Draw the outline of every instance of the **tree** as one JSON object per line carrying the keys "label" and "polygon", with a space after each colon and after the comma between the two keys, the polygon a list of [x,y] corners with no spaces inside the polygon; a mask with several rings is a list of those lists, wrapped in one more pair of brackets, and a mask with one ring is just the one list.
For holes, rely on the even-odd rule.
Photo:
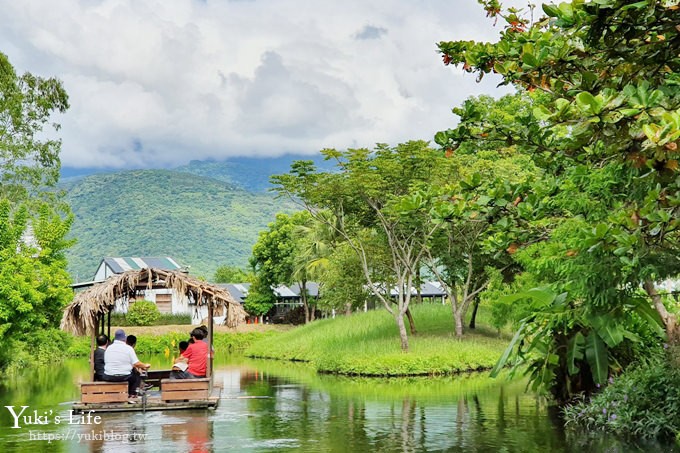
{"label": "tree", "polygon": [[[60,141],[47,138],[48,132],[45,128],[53,113],[65,111],[68,106],[67,96],[58,80],[41,78],[28,73],[19,77],[5,55],[0,52],[0,365],[5,363],[4,353],[10,350],[13,341],[25,339],[34,331],[58,326],[62,308],[73,297],[63,251],[73,243],[65,238],[72,222],[72,216],[53,189],[59,175],[59,162]],[[56,131],[59,124],[50,124]]]}
{"label": "tree", "polygon": [[[339,173],[318,173],[310,161],[296,162],[289,173],[272,178],[280,194],[299,202],[319,221],[318,212],[329,210],[338,223],[332,226],[343,240],[359,257],[364,275],[370,289],[394,318],[399,330],[402,350],[408,351],[408,338],[403,318],[408,310],[413,282],[430,237],[439,226],[429,222],[428,212],[436,195],[427,189],[439,169],[432,161],[438,158],[426,142],[414,141],[391,147],[380,143],[373,151],[366,149],[350,149],[343,151],[328,149],[322,151],[327,160],[335,160]],[[388,256],[390,274],[398,290],[396,308],[390,299],[388,281],[374,281],[373,261],[367,247],[369,243],[381,242]]]}
{"label": "tree", "polygon": [[237,283],[252,282],[253,276],[246,271],[236,266],[222,265],[217,268],[214,275],[213,279],[215,283]]}
{"label": "tree", "polygon": [[[66,261],[63,251],[73,242],[65,238],[73,219],[71,215],[64,219],[52,211],[52,207],[45,203],[39,205],[37,216],[31,217],[28,207],[23,204],[15,207],[6,199],[2,199],[0,204],[0,351],[10,351],[12,341],[25,339],[37,330],[57,327],[61,318],[63,308],[72,298],[72,291],[69,286],[70,278],[66,270]],[[29,221],[33,224],[34,241],[28,242],[25,235]],[[0,365],[10,358],[0,352]]]}
{"label": "tree", "polygon": [[[526,320],[536,329],[517,333],[525,358],[539,350],[544,364],[532,369],[534,381],[552,386],[560,401],[574,392],[594,388],[619,368],[614,350],[633,338],[631,330],[641,318],[652,331],[655,319],[647,311],[652,305],[664,323],[670,343],[679,342],[675,316],[667,310],[653,283],[680,274],[677,257],[680,198],[677,155],[680,136],[680,35],[676,32],[678,2],[651,0],[636,2],[620,0],[601,0],[590,2],[576,1],[543,7],[546,16],[532,23],[514,9],[503,12],[497,1],[481,1],[490,16],[501,16],[507,24],[498,43],[443,42],[438,45],[446,64],[462,64],[464,69],[482,76],[492,71],[502,75],[504,84],[512,84],[528,93],[535,106],[518,113],[512,122],[490,124],[482,116],[466,115],[457,128],[437,134],[436,141],[450,154],[466,141],[482,141],[521,145],[546,172],[543,182],[517,204],[518,216],[544,226],[546,234],[514,243],[536,274],[554,289],[536,305],[536,317]],[[642,304],[638,294],[643,288],[649,298]],[[584,359],[580,366],[573,365],[578,357]]]}
{"label": "tree", "polygon": [[[14,201],[24,200],[55,185],[59,177],[60,164],[59,155],[61,144],[59,140],[46,138],[48,132],[45,128],[54,113],[59,112],[63,113],[68,107],[68,97],[61,84],[57,79],[51,78],[45,79],[28,73],[18,76],[6,56],[0,52],[0,195]],[[55,130],[59,130],[59,125],[51,122],[50,126]]]}
{"label": "tree", "polygon": [[[502,237],[515,237],[519,229],[512,217],[519,197],[527,184],[540,177],[540,173],[529,156],[516,146],[494,141],[464,141],[456,151],[447,153],[452,178],[443,189],[448,194],[439,209],[432,212],[443,217],[443,225],[433,237],[427,255],[427,265],[449,295],[457,337],[461,337],[463,333],[463,321],[469,307],[488,284],[490,277],[486,268],[502,269],[506,278],[518,271],[505,242]],[[460,128],[470,127],[469,118],[483,119],[489,123],[513,123],[518,112],[526,109],[527,103],[522,95],[512,95],[496,100],[487,96],[467,100],[461,108],[455,108],[454,112],[464,118]]]}
{"label": "tree", "polygon": [[256,314],[264,314],[272,308],[276,300],[273,290],[278,285],[298,282],[301,290],[301,296],[307,315],[305,319],[309,320],[309,310],[306,292],[307,275],[303,272],[296,272],[296,264],[299,260],[300,254],[300,244],[294,233],[296,227],[310,222],[310,216],[304,210],[291,215],[283,214],[278,214],[275,221],[269,224],[269,230],[260,232],[258,240],[254,246],[250,263],[256,275],[255,281],[252,285],[245,303],[245,307],[248,312]]}

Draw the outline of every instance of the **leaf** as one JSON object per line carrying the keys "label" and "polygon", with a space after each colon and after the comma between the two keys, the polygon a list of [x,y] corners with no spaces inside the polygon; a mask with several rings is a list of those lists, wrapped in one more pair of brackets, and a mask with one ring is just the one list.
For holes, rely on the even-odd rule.
{"label": "leaf", "polygon": [[526,322],[522,322],[517,331],[513,337],[510,343],[492,370],[490,376],[493,377],[497,377],[501,370],[506,365],[507,361],[515,347],[521,336],[526,326]]}
{"label": "leaf", "polygon": [[625,330],[617,323],[607,316],[591,316],[589,319],[592,325],[602,340],[606,343],[609,348],[614,348],[623,341]]}
{"label": "leaf", "polygon": [[602,106],[602,102],[590,93],[585,91],[578,94],[575,99],[577,104],[581,110],[587,113],[595,114],[595,115],[600,113]]}
{"label": "leaf", "polygon": [[575,336],[570,339],[568,343],[567,358],[568,371],[570,375],[574,375],[579,371],[579,367],[575,365],[575,360],[582,360],[584,355],[585,338],[580,331]]}
{"label": "leaf", "polygon": [[548,119],[552,116],[552,112],[549,110],[544,106],[538,106],[533,109],[533,114],[538,120],[543,121],[547,120]]}
{"label": "leaf", "polygon": [[550,17],[558,17],[560,13],[560,11],[557,6],[546,4],[542,4],[542,8],[546,15]]}
{"label": "leaf", "polygon": [[608,375],[608,355],[606,346],[604,342],[597,333],[591,332],[585,339],[585,355],[591,370],[595,383],[599,384],[603,384],[606,382]]}
{"label": "leaf", "polygon": [[656,334],[665,339],[666,335],[663,323],[658,312],[649,305],[646,300],[641,300],[636,306],[634,312],[639,315]]}

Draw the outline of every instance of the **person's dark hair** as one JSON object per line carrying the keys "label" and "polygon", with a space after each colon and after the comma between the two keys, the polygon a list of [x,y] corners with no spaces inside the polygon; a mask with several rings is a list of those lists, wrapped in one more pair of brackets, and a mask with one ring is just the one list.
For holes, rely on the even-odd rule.
{"label": "person's dark hair", "polygon": [[209,333],[208,329],[205,325],[201,325],[201,326],[197,328],[200,329],[203,333],[203,338],[207,338]]}
{"label": "person's dark hair", "polygon": [[97,335],[96,342],[98,346],[104,346],[108,344],[109,342],[109,340],[107,336],[103,334],[102,334],[98,336]]}
{"label": "person's dark hair", "polygon": [[188,347],[189,346],[189,342],[187,341],[180,341],[179,344],[179,349],[180,353],[185,351]]}
{"label": "person's dark hair", "polygon": [[126,339],[126,343],[130,346],[134,348],[137,342],[137,337],[134,335],[128,335]]}
{"label": "person's dark hair", "polygon": [[201,340],[204,338],[204,334],[202,329],[198,328],[196,328],[192,330],[191,335],[193,337],[197,340]]}

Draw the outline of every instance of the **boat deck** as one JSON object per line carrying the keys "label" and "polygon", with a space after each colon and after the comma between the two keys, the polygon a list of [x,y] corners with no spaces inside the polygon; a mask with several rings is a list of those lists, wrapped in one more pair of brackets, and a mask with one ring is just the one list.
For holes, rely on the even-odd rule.
{"label": "boat deck", "polygon": [[78,413],[90,411],[99,412],[126,412],[168,410],[191,409],[216,409],[219,403],[221,392],[221,387],[214,386],[208,399],[179,401],[162,401],[160,391],[147,391],[146,397],[140,397],[138,402],[96,403],[86,403],[78,402],[74,403],[72,407],[74,413]]}

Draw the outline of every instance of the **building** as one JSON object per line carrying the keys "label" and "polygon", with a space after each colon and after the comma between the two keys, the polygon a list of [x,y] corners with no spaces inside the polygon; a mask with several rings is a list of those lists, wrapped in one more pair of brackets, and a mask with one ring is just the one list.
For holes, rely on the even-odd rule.
{"label": "building", "polygon": [[[148,268],[173,271],[185,269],[171,257],[105,257],[100,262],[91,281],[71,285],[76,292],[106,280],[110,277],[131,270],[136,270]],[[198,325],[202,322],[201,314],[191,306],[184,295],[178,295],[171,289],[157,289],[145,290],[142,299],[154,302],[157,306],[160,313],[173,314],[192,314],[192,323]],[[126,313],[128,308],[128,301],[117,301],[115,311],[121,313]]]}

